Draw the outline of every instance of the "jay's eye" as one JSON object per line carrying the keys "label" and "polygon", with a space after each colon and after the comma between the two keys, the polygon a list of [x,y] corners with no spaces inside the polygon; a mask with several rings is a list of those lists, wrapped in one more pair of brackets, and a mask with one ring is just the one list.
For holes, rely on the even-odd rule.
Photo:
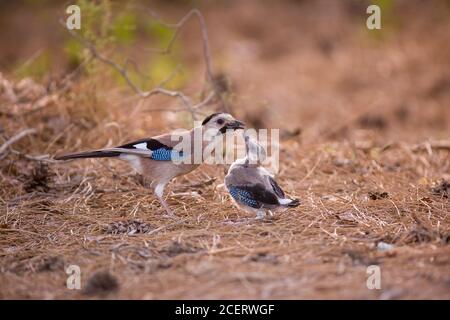
{"label": "jay's eye", "polygon": [[221,125],[225,122],[224,121],[223,119],[219,119],[215,122],[217,122],[217,124]]}

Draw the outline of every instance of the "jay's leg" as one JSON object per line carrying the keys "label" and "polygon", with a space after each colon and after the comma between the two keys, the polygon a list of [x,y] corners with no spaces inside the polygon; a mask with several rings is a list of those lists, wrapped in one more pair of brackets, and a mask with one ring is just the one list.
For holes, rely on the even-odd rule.
{"label": "jay's leg", "polygon": [[157,184],[155,188],[155,193],[166,212],[168,217],[176,217],[175,215],[169,207],[165,200],[164,201],[163,195],[165,184]]}

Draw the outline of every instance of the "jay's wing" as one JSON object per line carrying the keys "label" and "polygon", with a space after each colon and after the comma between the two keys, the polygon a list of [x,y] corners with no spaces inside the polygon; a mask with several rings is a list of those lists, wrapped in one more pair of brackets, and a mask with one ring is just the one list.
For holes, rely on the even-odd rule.
{"label": "jay's wing", "polygon": [[160,161],[170,161],[175,159],[175,158],[179,159],[183,156],[183,152],[174,150],[169,146],[154,138],[150,138],[148,139],[143,139],[132,142],[112,149],[119,151],[122,149],[125,149],[121,152],[124,153],[139,155],[146,157],[148,157],[153,160]]}

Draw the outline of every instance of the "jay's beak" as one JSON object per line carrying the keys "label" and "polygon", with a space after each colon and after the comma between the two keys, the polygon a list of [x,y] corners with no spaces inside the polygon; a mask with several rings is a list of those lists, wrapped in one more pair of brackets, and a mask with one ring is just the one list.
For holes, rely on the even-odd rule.
{"label": "jay's beak", "polygon": [[245,124],[243,122],[236,120],[232,122],[231,122],[226,125],[226,129],[233,129],[231,130],[243,129],[245,128]]}

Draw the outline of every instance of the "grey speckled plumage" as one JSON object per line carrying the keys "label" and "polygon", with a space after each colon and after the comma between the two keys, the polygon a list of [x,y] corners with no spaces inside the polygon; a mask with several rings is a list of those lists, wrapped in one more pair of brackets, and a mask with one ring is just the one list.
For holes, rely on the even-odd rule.
{"label": "grey speckled plumage", "polygon": [[[261,155],[265,156],[265,151],[261,152],[262,147],[251,141],[247,135],[245,138],[246,146],[246,157],[235,161],[231,166],[225,178],[225,184],[233,199],[236,205],[240,208],[247,211],[256,213],[258,218],[263,218],[267,211],[271,212],[299,206],[300,200],[287,198],[284,192],[271,175],[265,168],[260,165]],[[255,163],[251,163],[250,159],[255,159]]]}

